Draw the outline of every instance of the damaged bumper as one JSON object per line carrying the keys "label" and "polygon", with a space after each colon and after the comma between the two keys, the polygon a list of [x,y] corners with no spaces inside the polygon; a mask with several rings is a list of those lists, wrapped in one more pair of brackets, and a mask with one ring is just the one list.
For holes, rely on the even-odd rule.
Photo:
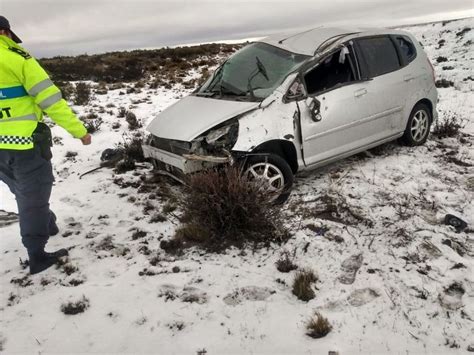
{"label": "damaged bumper", "polygon": [[180,155],[148,145],[142,145],[145,158],[151,158],[163,163],[168,166],[176,168],[185,174],[189,174],[210,168],[219,164],[232,162],[232,157],[222,157],[202,155],[192,154],[186,154]]}

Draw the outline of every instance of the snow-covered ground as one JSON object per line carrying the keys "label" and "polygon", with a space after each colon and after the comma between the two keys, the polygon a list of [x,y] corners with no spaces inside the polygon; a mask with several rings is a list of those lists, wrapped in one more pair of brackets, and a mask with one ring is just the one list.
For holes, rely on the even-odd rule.
{"label": "snow-covered ground", "polygon": [[[19,263],[27,257],[19,236],[18,223],[0,229],[0,349],[7,353],[147,353],[170,354],[326,354],[331,350],[342,354],[436,354],[463,353],[474,346],[474,236],[472,231],[458,233],[442,222],[447,212],[462,217],[472,229],[474,222],[474,161],[473,30],[457,36],[464,27],[472,28],[473,18],[444,24],[440,23],[408,27],[424,45],[435,67],[437,76],[454,82],[453,87],[439,89],[440,100],[438,108],[441,119],[455,115],[464,120],[463,137],[440,139],[433,137],[423,147],[409,148],[392,143],[299,177],[285,212],[287,223],[294,236],[284,246],[256,251],[231,250],[219,256],[192,249],[179,257],[167,255],[159,246],[160,240],[170,237],[178,224],[173,212],[166,214],[166,222],[149,223],[151,216],[144,213],[145,204],[150,202],[158,213],[169,203],[168,195],[181,193],[179,187],[162,181],[149,192],[141,178],[150,172],[149,166],[121,175],[103,169],[79,179],[79,174],[99,165],[101,151],[123,141],[127,128],[126,120],[117,118],[118,107],[130,108],[146,125],[156,114],[189,92],[179,88],[150,90],[124,95],[118,89],[96,97],[88,107],[75,107],[80,113],[99,112],[100,105],[113,114],[99,113],[104,121],[100,131],[93,135],[93,145],[85,147],[56,126],[52,133],[62,141],[54,147],[55,185],[50,203],[59,218],[60,235],[50,238],[49,250],[68,246],[71,256],[66,264],[32,277]],[[296,255],[296,263],[301,267],[312,268],[318,275],[316,297],[307,303],[297,300],[290,290],[295,271],[285,274],[276,271],[275,262],[284,250]],[[313,339],[305,335],[305,323],[316,309],[329,319],[334,328],[325,338]],[[61,310],[62,304],[88,299],[88,308],[78,315],[65,315]],[[5,185],[0,183],[0,209],[15,211],[15,202]],[[317,214],[328,201],[339,207],[339,219]],[[119,120],[122,126],[115,130],[110,127]],[[66,158],[66,152],[78,152],[77,156]],[[138,230],[145,231],[146,235],[131,236]],[[446,57],[448,61],[437,63],[438,56]]]}

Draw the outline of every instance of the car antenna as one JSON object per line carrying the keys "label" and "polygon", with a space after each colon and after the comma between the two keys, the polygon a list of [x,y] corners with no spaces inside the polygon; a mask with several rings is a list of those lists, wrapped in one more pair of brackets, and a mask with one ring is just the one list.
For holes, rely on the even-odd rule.
{"label": "car antenna", "polygon": [[312,28],[308,30],[303,31],[292,35],[283,39],[282,39],[277,43],[281,44],[285,41],[293,37],[309,32],[322,27],[324,26],[317,26],[319,27]]}

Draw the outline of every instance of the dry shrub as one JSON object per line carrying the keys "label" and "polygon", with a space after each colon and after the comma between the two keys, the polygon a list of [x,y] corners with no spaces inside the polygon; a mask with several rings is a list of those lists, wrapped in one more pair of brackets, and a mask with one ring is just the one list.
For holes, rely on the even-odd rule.
{"label": "dry shrub", "polygon": [[451,112],[447,112],[443,120],[437,120],[433,131],[434,135],[440,138],[455,137],[460,135],[461,129],[465,127],[462,124],[462,119],[460,119],[456,113]]}
{"label": "dry shrub", "polygon": [[299,299],[306,302],[314,298],[315,296],[314,290],[312,288],[312,284],[316,282],[317,278],[314,272],[310,269],[306,269],[300,271],[297,273],[293,282],[293,287],[292,291],[295,296]]}
{"label": "dry shrub", "polygon": [[291,257],[289,252],[285,250],[275,264],[278,271],[282,272],[283,273],[287,273],[297,269],[298,267],[294,262],[294,257]]}
{"label": "dry shrub", "polygon": [[91,90],[90,85],[86,83],[81,82],[76,85],[76,92],[74,98],[74,104],[79,105],[84,105],[88,104],[91,98]]}
{"label": "dry shrub", "polygon": [[84,296],[81,299],[75,302],[68,302],[64,304],[61,305],[61,310],[64,314],[69,315],[75,315],[81,313],[82,313],[88,308],[89,308],[90,303],[88,299]]}
{"label": "dry shrub", "polygon": [[328,320],[324,317],[318,312],[315,312],[313,316],[309,320],[306,325],[307,335],[313,338],[321,338],[327,335],[332,329],[332,327]]}
{"label": "dry shrub", "polygon": [[188,186],[185,196],[181,202],[183,211],[182,220],[185,224],[176,231],[175,239],[197,243],[209,250],[216,251],[221,251],[232,245],[242,247],[250,241],[256,245],[268,245],[272,242],[281,242],[287,240],[289,236],[289,232],[283,224],[280,210],[269,202],[268,195],[261,187],[242,176],[239,169],[235,167],[228,167],[223,169],[206,171],[196,174],[189,178]]}
{"label": "dry shrub", "polygon": [[142,127],[142,125],[140,121],[139,121],[134,113],[130,111],[127,111],[125,115],[125,120],[127,121],[129,129],[131,130],[135,130]]}
{"label": "dry shrub", "polygon": [[70,82],[64,81],[58,81],[54,83],[56,84],[56,86],[60,89],[63,98],[68,101],[69,100],[74,96],[74,87]]}
{"label": "dry shrub", "polygon": [[100,129],[103,122],[102,118],[101,118],[94,114],[91,114],[84,117],[80,117],[80,119],[83,123],[88,133],[92,134],[98,132]]}
{"label": "dry shrub", "polygon": [[115,172],[120,174],[129,171],[136,169],[136,162],[143,162],[147,159],[144,156],[142,147],[143,141],[143,135],[137,134],[131,137],[124,137],[124,142],[117,145],[117,149],[121,151],[123,159],[118,162],[115,167]]}

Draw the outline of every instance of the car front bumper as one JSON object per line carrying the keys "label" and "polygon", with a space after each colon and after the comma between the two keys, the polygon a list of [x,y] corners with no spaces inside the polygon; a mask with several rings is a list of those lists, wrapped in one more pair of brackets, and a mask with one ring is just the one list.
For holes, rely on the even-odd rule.
{"label": "car front bumper", "polygon": [[[190,154],[179,155],[148,145],[142,145],[145,158],[151,158],[163,163],[167,166],[175,168],[185,174],[189,174],[210,168],[219,164],[231,162],[231,158],[224,157],[202,156]],[[173,169],[169,169],[170,173]]]}

